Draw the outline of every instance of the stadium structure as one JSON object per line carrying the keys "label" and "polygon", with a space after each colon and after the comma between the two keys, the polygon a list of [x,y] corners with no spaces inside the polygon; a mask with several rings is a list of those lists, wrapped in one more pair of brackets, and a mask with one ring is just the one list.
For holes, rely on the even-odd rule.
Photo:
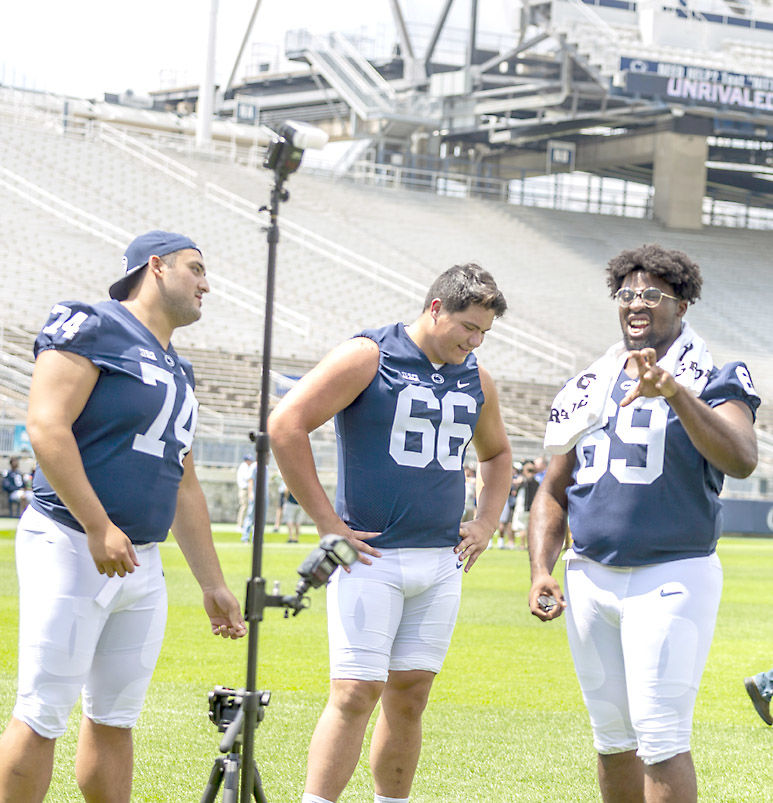
{"label": "stadium structure", "polygon": [[[100,100],[57,96],[16,86],[0,86],[0,246],[6,290],[0,330],[0,454],[23,453],[25,403],[32,368],[31,343],[52,302],[70,298],[102,300],[128,241],[143,229],[164,228],[191,233],[205,253],[212,288],[201,322],[177,334],[176,346],[195,363],[201,412],[195,451],[215,519],[230,520],[234,516],[233,470],[257,425],[266,263],[265,212],[272,175],[261,167],[266,146],[283,119],[307,121],[326,130],[332,142],[322,153],[306,152],[301,170],[289,179],[290,200],[281,208],[274,329],[274,392],[278,396],[331,347],[361,328],[416,316],[431,278],[453,263],[476,261],[494,273],[511,306],[507,316],[496,324],[479,354],[498,381],[509,434],[518,458],[537,455],[551,398],[566,379],[619,338],[616,312],[605,288],[604,265],[619,250],[649,241],[684,250],[700,263],[706,280],[702,299],[687,316],[707,337],[716,361],[745,359],[765,400],[773,393],[773,340],[769,325],[773,296],[768,253],[773,240],[773,8],[760,0],[708,0],[702,3],[611,0],[528,0],[512,7],[510,30],[478,30],[478,0],[465,0],[470,15],[465,30],[446,25],[453,0],[438,1],[437,18],[429,27],[411,22],[408,4],[392,0],[393,37],[289,31],[281,56],[249,41],[248,30],[226,86],[162,86],[147,98],[107,93]],[[753,498],[773,496],[773,416],[764,402],[759,415],[760,465],[749,481],[727,481],[725,494]],[[329,425],[315,434],[314,447],[329,484],[334,478],[334,436]]]}

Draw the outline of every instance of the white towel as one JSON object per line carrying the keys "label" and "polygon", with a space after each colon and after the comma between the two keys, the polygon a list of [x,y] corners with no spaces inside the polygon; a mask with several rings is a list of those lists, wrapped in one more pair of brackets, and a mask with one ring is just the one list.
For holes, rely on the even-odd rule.
{"label": "white towel", "polygon": [[[572,448],[582,436],[606,424],[606,419],[603,415],[611,388],[627,360],[628,351],[621,340],[586,369],[568,381],[554,399],[544,438],[544,448],[552,454],[564,454]],[[703,390],[713,365],[713,360],[703,339],[684,320],[680,334],[658,364],[681,384],[698,394]],[[642,404],[647,400],[640,398],[633,402]]]}

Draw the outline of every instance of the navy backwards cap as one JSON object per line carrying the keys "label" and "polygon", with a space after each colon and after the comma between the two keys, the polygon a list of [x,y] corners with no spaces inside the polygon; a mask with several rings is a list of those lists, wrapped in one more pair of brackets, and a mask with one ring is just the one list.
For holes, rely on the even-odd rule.
{"label": "navy backwards cap", "polygon": [[138,272],[147,265],[151,256],[155,255],[161,257],[174,252],[185,249],[192,249],[201,252],[197,245],[186,235],[158,230],[153,230],[135,238],[127,248],[122,259],[122,266],[125,274],[110,286],[109,294],[112,299],[122,301],[127,298]]}

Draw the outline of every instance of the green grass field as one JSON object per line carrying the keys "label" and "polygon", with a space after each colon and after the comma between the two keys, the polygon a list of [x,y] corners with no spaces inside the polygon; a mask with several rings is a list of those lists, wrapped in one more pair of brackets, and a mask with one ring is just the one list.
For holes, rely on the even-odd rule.
{"label": "green grass field", "polygon": [[[425,718],[424,745],[412,797],[413,803],[537,801],[597,801],[595,760],[590,731],[571,662],[562,619],[549,625],[538,622],[527,610],[528,570],[526,553],[491,550],[465,578],[462,607],[445,668],[437,678]],[[726,537],[718,550],[725,570],[725,585],[716,634],[696,707],[693,747],[702,801],[773,801],[770,762],[773,734],[755,714],[742,686],[743,677],[773,665],[773,584],[769,584],[773,565],[773,541]],[[165,644],[136,733],[134,801],[198,801],[218,752],[219,732],[208,720],[207,694],[215,684],[236,687],[245,683],[247,639],[228,643],[210,635],[197,587],[173,541],[162,546],[170,603]],[[328,689],[324,589],[311,590],[312,608],[286,620],[278,609],[267,609],[259,632],[258,687],[272,691],[271,702],[256,735],[256,756],[269,802],[288,803],[299,800],[303,785],[306,747]],[[12,532],[0,531],[0,717],[4,722],[10,714],[15,690],[17,605]],[[283,594],[292,592],[297,578],[295,570],[317,539],[307,532],[299,545],[285,545],[283,537],[267,535],[262,569],[270,590],[273,580],[281,580]],[[241,599],[251,564],[251,549],[241,544],[233,527],[216,530],[219,554],[230,585]],[[57,763],[48,801],[62,803],[80,800],[72,769],[79,711],[57,747]],[[372,801],[366,742],[363,760],[340,801]]]}

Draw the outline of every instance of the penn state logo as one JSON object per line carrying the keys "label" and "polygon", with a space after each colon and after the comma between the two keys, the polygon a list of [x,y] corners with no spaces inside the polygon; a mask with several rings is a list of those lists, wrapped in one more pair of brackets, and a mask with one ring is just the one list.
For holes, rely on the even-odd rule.
{"label": "penn state logo", "polygon": [[174,360],[170,355],[166,354],[164,356],[165,361],[168,365],[172,367],[176,364]]}
{"label": "penn state logo", "polygon": [[592,373],[585,373],[577,379],[576,386],[580,389],[586,389],[590,386],[591,381],[597,378],[596,374]]}
{"label": "penn state logo", "polygon": [[629,391],[637,385],[638,381],[639,380],[630,379],[620,382],[620,389],[627,393]]}
{"label": "penn state logo", "polygon": [[128,268],[128,258],[127,256],[123,256],[121,261],[122,269],[126,272]]}
{"label": "penn state logo", "polygon": [[438,373],[434,373],[431,375],[431,379],[434,383],[438,384],[442,384],[445,380],[443,376]]}

